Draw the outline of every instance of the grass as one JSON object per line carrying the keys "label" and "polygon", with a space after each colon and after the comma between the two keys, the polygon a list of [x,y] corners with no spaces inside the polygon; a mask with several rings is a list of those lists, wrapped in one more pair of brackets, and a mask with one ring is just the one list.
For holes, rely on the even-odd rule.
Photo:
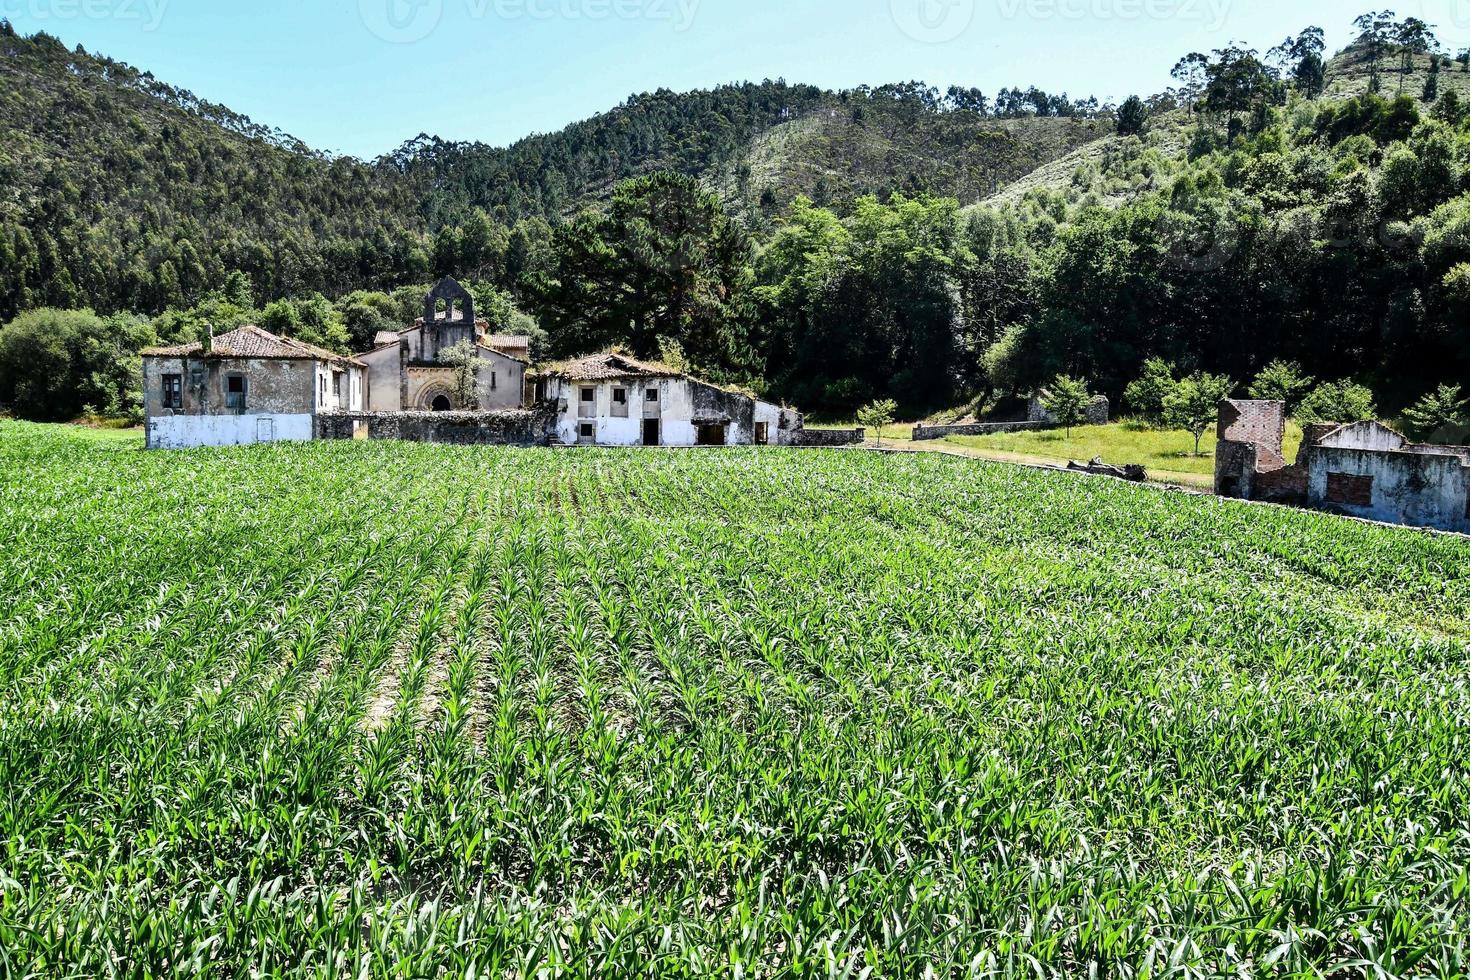
{"label": "grass", "polygon": [[346,442],[155,453],[58,428],[0,424],[0,893],[0,955],[6,976],[987,977],[1466,976],[1470,913],[1470,656],[1470,542],[1455,538],[938,455],[765,450],[561,452]]}
{"label": "grass", "polygon": [[[1152,480],[1206,488],[1213,484],[1215,434],[1209,431],[1201,442],[1201,456],[1194,456],[1194,436],[1183,432],[1154,430],[1130,423],[1116,423],[1106,426],[1078,427],[1069,434],[1062,430],[1012,433],[977,437],[955,436],[941,440],[942,444],[956,447],[995,459],[1043,463],[1065,463],[1070,460],[1085,462],[1098,458],[1115,465],[1140,464],[1148,468]],[[1301,429],[1293,424],[1288,429],[1285,449],[1287,459],[1294,459],[1302,438]]]}

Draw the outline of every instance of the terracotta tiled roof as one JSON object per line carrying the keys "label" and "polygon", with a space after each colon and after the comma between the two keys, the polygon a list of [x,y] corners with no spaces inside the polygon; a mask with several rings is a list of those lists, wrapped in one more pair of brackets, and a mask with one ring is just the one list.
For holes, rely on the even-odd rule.
{"label": "terracotta tiled roof", "polygon": [[482,338],[483,342],[492,347],[506,347],[516,349],[528,349],[531,344],[531,337],[522,335],[489,334]]}
{"label": "terracotta tiled roof", "polygon": [[674,378],[685,377],[684,373],[664,364],[643,361],[615,352],[605,352],[580,359],[560,362],[550,365],[542,372],[544,376],[565,378],[575,381],[597,381],[630,378]]}
{"label": "terracotta tiled roof", "polygon": [[[213,338],[212,350],[205,356],[262,359],[318,360],[333,362],[345,362],[360,367],[365,365],[355,358],[342,356],[326,349],[291,338],[280,337],[253,325],[246,325]],[[149,348],[142,352],[143,356],[179,357],[204,353],[204,345],[201,341],[178,346]]]}

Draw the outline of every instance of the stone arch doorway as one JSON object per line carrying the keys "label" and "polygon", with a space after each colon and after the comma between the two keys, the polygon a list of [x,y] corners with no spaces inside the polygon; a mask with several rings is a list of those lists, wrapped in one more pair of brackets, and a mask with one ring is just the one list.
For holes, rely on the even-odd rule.
{"label": "stone arch doorway", "polygon": [[453,406],[450,399],[445,394],[438,394],[433,400],[430,405],[431,411],[438,413],[453,411]]}

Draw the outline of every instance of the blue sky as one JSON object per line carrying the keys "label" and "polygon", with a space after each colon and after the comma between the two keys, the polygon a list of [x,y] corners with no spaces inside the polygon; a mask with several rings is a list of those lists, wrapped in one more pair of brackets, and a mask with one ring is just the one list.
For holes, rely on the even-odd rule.
{"label": "blue sky", "polygon": [[632,93],[661,87],[682,90],[741,80],[783,77],[833,88],[918,78],[935,85],[970,84],[986,91],[1017,84],[1104,98],[1157,91],[1169,83],[1168,71],[1182,54],[1239,40],[1265,49],[1310,23],[1326,27],[1334,47],[1347,42],[1354,14],[1384,4],[1435,23],[1448,46],[1470,45],[1470,0],[1423,0],[1346,4],[1341,0],[767,0],[0,0],[0,12],[25,34],[43,30],[131,64],[301,138],[318,149],[370,157],[385,152],[421,132],[500,145],[534,132],[550,131],[617,104]]}

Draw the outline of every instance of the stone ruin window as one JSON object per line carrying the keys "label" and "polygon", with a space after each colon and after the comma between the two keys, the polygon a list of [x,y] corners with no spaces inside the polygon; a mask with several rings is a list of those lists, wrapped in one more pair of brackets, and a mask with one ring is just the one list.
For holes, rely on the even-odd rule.
{"label": "stone ruin window", "polygon": [[182,385],[182,374],[164,374],[162,380],[162,408],[166,410],[182,410],[183,406]]}
{"label": "stone ruin window", "polygon": [[659,389],[655,387],[651,387],[646,390],[645,399],[647,403],[652,404],[658,403],[660,399]]}
{"label": "stone ruin window", "polygon": [[629,414],[629,392],[627,388],[615,387],[612,391],[612,413],[614,417],[626,418]]}
{"label": "stone ruin window", "polygon": [[246,409],[247,397],[247,380],[243,374],[229,374],[226,379],[226,408],[229,409],[242,411]]}
{"label": "stone ruin window", "polygon": [[490,388],[492,392],[498,390],[498,372],[492,371],[491,374],[491,381]]}
{"label": "stone ruin window", "polygon": [[342,385],[343,373],[339,371],[333,371],[333,377],[332,388],[334,397],[340,400],[342,393]]}

